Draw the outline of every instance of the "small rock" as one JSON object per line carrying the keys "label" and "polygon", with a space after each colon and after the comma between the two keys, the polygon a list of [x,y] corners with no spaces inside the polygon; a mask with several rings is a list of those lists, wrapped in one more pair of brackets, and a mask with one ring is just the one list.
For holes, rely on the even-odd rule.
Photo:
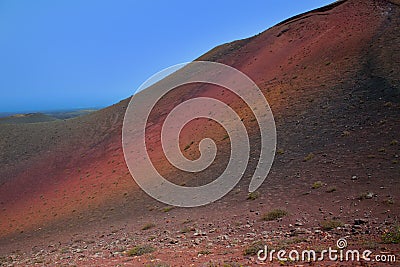
{"label": "small rock", "polygon": [[290,231],[292,232],[291,235],[295,235],[306,234],[307,232],[307,230],[303,228],[297,228]]}
{"label": "small rock", "polygon": [[355,225],[360,225],[368,223],[368,220],[367,219],[359,218],[360,219],[355,219],[354,222]]}
{"label": "small rock", "polygon": [[197,238],[193,240],[193,242],[195,245],[199,245],[201,243],[202,239],[201,238]]}
{"label": "small rock", "polygon": [[365,199],[372,199],[374,195],[374,193],[370,192],[366,194]]}
{"label": "small rock", "polygon": [[229,236],[227,235],[221,235],[217,237],[217,239],[222,240],[228,240],[229,238]]}
{"label": "small rock", "polygon": [[192,235],[197,236],[206,236],[207,235],[206,232],[200,231],[202,230],[198,230]]}
{"label": "small rock", "polygon": [[172,244],[176,244],[180,242],[176,239],[170,238],[169,243]]}

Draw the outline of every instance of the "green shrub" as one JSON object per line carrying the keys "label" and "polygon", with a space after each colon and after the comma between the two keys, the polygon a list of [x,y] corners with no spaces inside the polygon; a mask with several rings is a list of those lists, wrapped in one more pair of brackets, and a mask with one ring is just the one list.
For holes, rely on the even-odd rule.
{"label": "green shrub", "polygon": [[248,200],[253,200],[257,199],[260,195],[260,193],[256,191],[254,192],[250,192],[247,197]]}
{"label": "green shrub", "polygon": [[154,223],[149,223],[145,224],[142,228],[142,230],[147,230],[152,228],[156,226]]}
{"label": "green shrub", "polygon": [[201,250],[201,252],[200,250],[198,254],[204,255],[208,255],[212,253],[211,251],[207,250]]}
{"label": "green shrub", "polygon": [[313,189],[317,189],[323,186],[323,183],[321,181],[318,181],[314,182],[311,188]]}
{"label": "green shrub", "polygon": [[257,254],[259,250],[263,250],[265,248],[265,244],[261,241],[257,241],[259,242],[255,242],[246,248],[243,253],[244,256],[252,256],[257,255]]}
{"label": "green shrub", "polygon": [[173,206],[169,206],[162,209],[163,212],[167,212],[171,211],[174,207]]}
{"label": "green shrub", "polygon": [[272,221],[283,217],[289,214],[288,213],[288,212],[284,210],[279,209],[276,209],[272,210],[262,216],[262,220],[267,221]]}
{"label": "green shrub", "polygon": [[383,243],[388,244],[399,244],[400,242],[400,226],[396,226],[391,230],[387,232],[382,235],[382,239]]}
{"label": "green shrub", "polygon": [[139,256],[150,253],[154,252],[156,249],[153,247],[149,245],[138,245],[140,246],[135,246],[135,247],[129,250],[128,250],[126,254],[129,256]]}
{"label": "green shrub", "polygon": [[321,226],[323,230],[330,230],[334,229],[338,227],[342,227],[343,225],[344,224],[340,221],[336,220],[326,220],[328,221],[323,221],[321,224]]}
{"label": "green shrub", "polygon": [[306,162],[314,158],[316,156],[312,153],[310,153],[302,160],[305,162]]}
{"label": "green shrub", "polygon": [[337,191],[336,187],[329,187],[326,191],[327,193],[331,193]]}

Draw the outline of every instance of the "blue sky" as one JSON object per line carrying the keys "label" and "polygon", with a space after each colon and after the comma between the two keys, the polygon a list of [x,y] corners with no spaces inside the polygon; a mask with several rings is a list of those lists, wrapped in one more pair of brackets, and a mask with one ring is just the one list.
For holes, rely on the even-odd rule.
{"label": "blue sky", "polygon": [[162,69],[179,63],[191,61],[219,44],[249,37],[259,33],[289,17],[330,3],[335,1],[313,0],[302,1],[286,0],[223,1],[184,1],[120,0],[116,1],[66,0],[55,1],[51,0],[0,0],[0,112],[24,112],[108,106],[130,96],[149,77]]}

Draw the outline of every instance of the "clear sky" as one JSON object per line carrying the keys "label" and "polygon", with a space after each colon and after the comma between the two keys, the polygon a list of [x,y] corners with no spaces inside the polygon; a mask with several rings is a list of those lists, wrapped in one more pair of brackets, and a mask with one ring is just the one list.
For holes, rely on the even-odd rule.
{"label": "clear sky", "polygon": [[149,77],[162,69],[179,63],[191,61],[219,44],[249,37],[259,33],[279,22],[294,15],[334,2],[330,0],[309,0],[305,1],[289,0],[215,1],[208,0],[196,1],[117,0],[113,1],[83,0],[25,0],[0,0],[0,112],[15,112],[42,111],[73,108],[102,107],[113,104],[133,94],[138,87]]}

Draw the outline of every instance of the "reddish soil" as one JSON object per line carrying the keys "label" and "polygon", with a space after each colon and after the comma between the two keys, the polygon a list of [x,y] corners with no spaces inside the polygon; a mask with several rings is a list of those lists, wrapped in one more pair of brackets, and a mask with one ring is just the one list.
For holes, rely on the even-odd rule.
{"label": "reddish soil", "polygon": [[[267,179],[252,200],[248,198],[247,188],[259,153],[258,130],[249,109],[234,95],[216,86],[186,86],[173,91],[164,98],[151,115],[148,130],[150,155],[159,171],[174,182],[190,186],[207,183],[223,170],[229,155],[229,140],[221,127],[207,120],[196,120],[185,127],[180,139],[183,152],[188,158],[198,158],[197,144],[203,137],[213,137],[219,149],[216,161],[204,172],[189,175],[174,168],[166,161],[159,142],[162,123],[168,111],[181,102],[196,96],[211,96],[223,100],[238,112],[250,133],[252,151],[248,169],[238,186],[224,198],[210,205],[193,209],[167,207],[148,196],[136,185],[126,166],[121,147],[121,131],[123,118],[129,99],[89,115],[63,121],[27,124],[0,124],[0,264],[6,266],[44,265],[111,266],[218,266],[296,265],[337,266],[347,265],[374,266],[390,265],[377,262],[340,262],[326,261],[322,263],[258,262],[255,255],[245,252],[257,242],[281,249],[322,249],[336,246],[336,239],[346,238],[350,249],[371,250],[376,254],[395,255],[400,262],[400,245],[384,241],[384,234],[399,227],[400,201],[400,135],[400,50],[400,8],[396,1],[371,0],[365,1],[347,0],[291,18],[256,36],[217,47],[198,59],[224,63],[239,69],[255,81],[263,92],[274,114],[278,137],[276,158]],[[129,256],[129,251],[137,245],[151,245],[155,251],[139,256]],[[264,214],[278,208],[287,212],[287,216],[271,221],[261,220]],[[332,229],[324,226],[330,222],[341,222]]]}

